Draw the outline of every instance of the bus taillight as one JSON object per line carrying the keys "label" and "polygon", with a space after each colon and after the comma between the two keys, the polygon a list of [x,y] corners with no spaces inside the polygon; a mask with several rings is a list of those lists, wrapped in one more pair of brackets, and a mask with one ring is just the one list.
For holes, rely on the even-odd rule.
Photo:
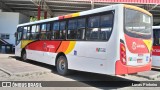
{"label": "bus taillight", "polygon": [[120,59],[123,64],[126,65],[126,49],[123,43],[121,43],[120,46]]}

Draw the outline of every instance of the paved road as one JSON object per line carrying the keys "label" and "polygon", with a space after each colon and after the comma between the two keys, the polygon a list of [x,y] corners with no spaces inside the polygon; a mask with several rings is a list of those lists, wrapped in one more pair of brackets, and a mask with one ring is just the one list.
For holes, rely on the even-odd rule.
{"label": "paved road", "polygon": [[[146,78],[142,77],[140,77],[133,75],[121,76],[117,76],[103,75],[99,74],[75,71],[74,73],[68,76],[61,76],[57,74],[56,69],[54,66],[52,66],[45,64],[33,61],[24,62],[19,59],[14,57],[14,55],[4,55],[0,54],[0,61],[3,60],[11,60],[18,63],[18,64],[22,64],[28,66],[39,68],[43,70],[44,70],[48,71],[44,73],[39,73],[23,74],[25,73],[19,74],[21,73],[13,75],[7,73],[3,70],[0,70],[0,80],[3,81],[139,81],[137,82],[146,81],[160,81],[160,79],[159,78],[155,80],[150,80]],[[120,87],[108,87],[109,85],[109,83],[107,82],[93,83],[89,82],[79,82],[84,85],[91,86],[89,87],[65,87],[67,88],[61,87],[54,87],[54,89],[52,88],[46,88],[49,90],[59,90],[63,89],[67,90],[71,89],[75,90],[80,89],[84,90],[84,89],[88,90],[97,89],[122,89],[129,90],[127,89],[134,90],[143,90],[141,89],[149,90],[153,89],[155,90],[159,90],[160,88],[152,87],[151,88],[145,87],[130,87],[130,84],[120,84],[124,82],[119,83],[120,85]],[[10,90],[8,87],[8,89],[4,88],[0,88],[0,90]],[[22,90],[19,88],[14,88],[12,90],[19,90],[17,89]],[[106,87],[98,87],[102,85],[106,85]],[[36,89],[34,88],[29,88],[32,90],[32,89],[34,90]],[[40,90],[42,90],[45,88],[41,88]],[[12,56],[10,57],[8,59],[8,56]],[[3,65],[1,66],[0,67],[3,68],[1,67],[6,65]],[[38,90],[39,88],[35,88]],[[27,88],[26,90],[28,90]]]}

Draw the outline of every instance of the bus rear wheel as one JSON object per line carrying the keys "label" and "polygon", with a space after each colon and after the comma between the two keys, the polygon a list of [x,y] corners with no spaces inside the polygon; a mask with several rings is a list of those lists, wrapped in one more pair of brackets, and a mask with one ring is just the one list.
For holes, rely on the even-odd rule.
{"label": "bus rear wheel", "polygon": [[27,56],[26,51],[23,51],[21,55],[21,59],[24,61],[27,61]]}
{"label": "bus rear wheel", "polygon": [[70,71],[68,68],[68,64],[67,60],[65,56],[59,56],[57,60],[56,65],[57,72],[61,75],[68,75]]}

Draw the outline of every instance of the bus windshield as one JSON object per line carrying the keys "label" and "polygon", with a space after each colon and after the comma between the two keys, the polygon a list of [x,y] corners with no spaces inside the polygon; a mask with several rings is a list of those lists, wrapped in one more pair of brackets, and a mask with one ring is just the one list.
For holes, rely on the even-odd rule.
{"label": "bus windshield", "polygon": [[146,14],[139,11],[134,10],[125,8],[125,33],[130,36],[133,37],[140,38],[144,38],[148,39],[151,38],[152,26],[152,17]]}

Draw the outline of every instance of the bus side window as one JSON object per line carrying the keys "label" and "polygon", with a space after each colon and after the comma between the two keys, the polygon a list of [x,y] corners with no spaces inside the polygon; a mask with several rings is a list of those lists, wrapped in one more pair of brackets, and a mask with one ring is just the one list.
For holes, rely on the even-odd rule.
{"label": "bus side window", "polygon": [[66,23],[67,22],[64,21],[60,22],[60,39],[66,39]]}
{"label": "bus side window", "polygon": [[32,25],[34,26],[31,26],[31,32],[30,39],[33,40],[35,36],[34,33],[35,33],[36,25]]}
{"label": "bus side window", "polygon": [[46,27],[46,38],[49,40],[51,36],[51,27],[49,22]]}
{"label": "bus side window", "polygon": [[47,25],[47,24],[42,24],[41,28],[40,39],[45,40],[47,39],[46,32],[47,27],[46,29]]}
{"label": "bus side window", "polygon": [[16,44],[17,46],[20,42],[22,38],[23,33],[22,35],[23,29],[23,27],[18,27],[18,29],[16,33]]}
{"label": "bus side window", "polygon": [[86,40],[99,40],[103,41],[101,40],[107,40],[105,41],[109,40],[110,36],[111,36],[111,32],[113,27],[113,14],[111,13],[107,13],[109,14],[104,14],[100,16],[93,16],[89,17],[88,22],[88,29],[86,31]]}
{"label": "bus side window", "polygon": [[28,26],[27,29],[27,40],[31,39],[30,38],[31,33],[30,30],[30,26]]}
{"label": "bus side window", "polygon": [[39,31],[37,28],[38,28],[37,25],[33,25],[31,31],[30,39],[33,40],[37,40],[38,39]]}
{"label": "bus side window", "polygon": [[51,39],[59,39],[60,32],[59,29],[59,22],[55,22],[51,25],[53,25],[52,29],[52,33],[51,36],[52,34]]}
{"label": "bus side window", "polygon": [[100,31],[99,26],[100,16],[91,16],[93,17],[89,17],[88,24],[88,29],[86,31],[86,39],[89,40],[98,40],[99,39],[99,35]]}
{"label": "bus side window", "polygon": [[153,45],[160,45],[160,29],[153,29],[153,34],[154,40]]}
{"label": "bus side window", "polygon": [[84,18],[80,18],[82,19],[78,19],[77,26],[77,32],[76,39],[81,39],[82,41],[85,37],[85,33],[86,19]]}
{"label": "bus side window", "polygon": [[68,36],[67,34],[67,39],[76,39],[77,29],[77,20],[75,19],[73,20],[69,20],[68,23],[68,34],[67,32]]}
{"label": "bus side window", "polygon": [[36,35],[35,39],[37,39],[37,41],[40,37],[40,25],[36,25]]}
{"label": "bus side window", "polygon": [[100,38],[98,39],[103,40],[108,40],[111,34],[111,32],[113,25],[113,14],[105,14],[107,15],[102,15],[101,17],[100,28],[101,26]]}
{"label": "bus side window", "polygon": [[41,30],[40,39],[45,40],[49,40],[50,38],[50,23],[46,23],[48,24],[42,24]]}
{"label": "bus side window", "polygon": [[27,27],[24,27],[23,31],[23,35],[22,39],[25,40],[27,39]]}

